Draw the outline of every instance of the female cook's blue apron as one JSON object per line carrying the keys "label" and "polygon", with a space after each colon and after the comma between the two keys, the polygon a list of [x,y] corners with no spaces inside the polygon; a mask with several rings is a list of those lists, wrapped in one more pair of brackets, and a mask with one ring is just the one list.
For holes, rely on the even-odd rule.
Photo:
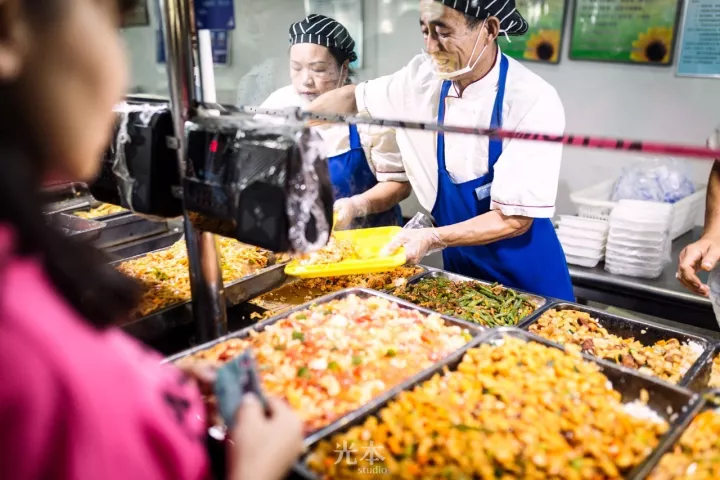
{"label": "female cook's blue apron", "polygon": [[[550,219],[535,219],[527,232],[517,237],[497,241],[487,245],[449,248],[443,251],[444,266],[448,271],[472,277],[496,282],[533,293],[574,302],[573,290],[564,254]],[[432,213],[438,225],[443,226],[460,223],[490,211],[491,200],[490,193],[494,175],[494,167],[501,155],[503,146],[501,139],[489,139],[488,173],[477,179],[461,183],[454,183],[446,167],[444,134],[438,132],[437,147],[438,175],[438,188],[436,201]],[[504,97],[508,66],[507,57],[502,54],[498,86],[490,128],[501,128]],[[445,101],[451,85],[450,80],[443,83],[439,107],[438,123],[443,124],[445,117]]]}
{"label": "female cook's blue apron", "polygon": [[[369,166],[364,153],[356,125],[349,125],[350,148],[348,152],[329,158],[328,162],[330,177],[336,199],[347,198],[357,194],[361,194],[372,188],[378,183],[375,176]],[[351,228],[364,228],[401,225],[402,221],[401,211],[399,205],[387,211],[352,220]]]}

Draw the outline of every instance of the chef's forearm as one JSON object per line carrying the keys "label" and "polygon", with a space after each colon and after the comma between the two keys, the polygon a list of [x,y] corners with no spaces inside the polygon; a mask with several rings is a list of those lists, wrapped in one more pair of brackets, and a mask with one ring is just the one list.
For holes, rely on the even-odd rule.
{"label": "chef's forearm", "polygon": [[438,233],[443,244],[448,247],[468,246],[489,244],[499,240],[515,237],[523,234],[531,227],[533,219],[528,217],[514,216],[507,216],[498,210],[494,210],[460,223],[438,228]]}
{"label": "chef's forearm", "polygon": [[356,85],[348,85],[343,87],[330,91],[320,96],[310,104],[308,110],[317,114],[332,114],[336,113],[343,114],[356,114],[358,110],[357,102],[355,97]]}
{"label": "chef's forearm", "polygon": [[359,196],[366,207],[366,215],[384,212],[389,210],[409,196],[411,192],[411,185],[407,182],[403,182],[387,181],[385,182],[380,182],[372,188]]}
{"label": "chef's forearm", "polygon": [[703,236],[707,237],[720,238],[720,161],[716,160],[712,168],[709,179],[706,201],[705,225]]}

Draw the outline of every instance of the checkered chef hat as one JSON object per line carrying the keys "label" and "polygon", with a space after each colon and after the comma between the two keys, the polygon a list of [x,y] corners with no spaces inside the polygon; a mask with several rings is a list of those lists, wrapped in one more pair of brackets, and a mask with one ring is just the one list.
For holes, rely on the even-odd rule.
{"label": "checkered chef hat", "polygon": [[289,30],[290,44],[293,45],[300,43],[310,43],[337,49],[351,62],[355,62],[358,58],[355,52],[355,42],[346,28],[334,19],[318,14],[311,14],[301,21],[291,25]]}
{"label": "checkered chef hat", "polygon": [[516,9],[515,0],[434,0],[437,2],[461,12],[469,16],[484,19],[491,17],[496,17],[500,22],[500,28],[501,32],[509,35],[522,35],[528,31],[528,24],[522,16]]}

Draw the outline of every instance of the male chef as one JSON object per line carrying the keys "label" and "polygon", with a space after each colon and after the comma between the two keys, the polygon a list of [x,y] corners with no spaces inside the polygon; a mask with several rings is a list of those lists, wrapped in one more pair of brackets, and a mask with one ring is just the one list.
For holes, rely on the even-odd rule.
{"label": "male chef", "polygon": [[[406,229],[393,241],[393,247],[404,246],[409,262],[418,262],[430,251],[442,249],[445,268],[450,271],[565,300],[575,300],[564,254],[550,219],[554,214],[562,151],[562,145],[514,140],[502,140],[470,135],[434,133],[410,129],[397,131],[397,140],[411,185],[423,207],[432,213],[438,228]],[[454,125],[561,134],[566,127],[563,106],[555,89],[520,63],[504,55],[496,43],[498,35],[523,35],[527,30],[527,23],[516,9],[514,0],[422,0],[420,7],[420,27],[425,40],[426,52],[413,58],[407,66],[394,74],[353,86],[344,87],[319,97],[309,108],[315,112],[359,113],[375,118],[405,119]]]}

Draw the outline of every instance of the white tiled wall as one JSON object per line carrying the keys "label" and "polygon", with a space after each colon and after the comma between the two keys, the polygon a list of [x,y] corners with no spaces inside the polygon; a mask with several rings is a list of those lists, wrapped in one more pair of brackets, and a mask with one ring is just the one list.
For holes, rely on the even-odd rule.
{"label": "white tiled wall", "polygon": [[[720,80],[676,78],[673,69],[571,61],[567,59],[567,40],[561,63],[557,66],[534,64],[528,66],[556,87],[565,105],[568,132],[635,139],[654,140],[701,144],[720,121]],[[304,0],[236,0],[238,28],[233,33],[232,66],[215,68],[219,101],[235,102],[237,85],[248,72],[264,64],[262,71],[272,72],[267,81],[267,91],[289,83],[286,65],[288,25],[305,15]],[[423,47],[418,25],[417,0],[363,0],[365,31],[365,64],[358,76],[360,80],[395,72]],[[580,149],[566,149],[558,197],[558,209],[563,213],[572,211],[569,192],[617,175],[624,166],[640,157]],[[131,51],[134,85],[154,93],[166,93],[165,71],[155,65],[154,28],[134,28],[123,33]],[[704,181],[709,170],[709,162],[693,161],[688,163],[694,179]],[[417,203],[411,200],[405,204],[406,214],[417,210]]]}

